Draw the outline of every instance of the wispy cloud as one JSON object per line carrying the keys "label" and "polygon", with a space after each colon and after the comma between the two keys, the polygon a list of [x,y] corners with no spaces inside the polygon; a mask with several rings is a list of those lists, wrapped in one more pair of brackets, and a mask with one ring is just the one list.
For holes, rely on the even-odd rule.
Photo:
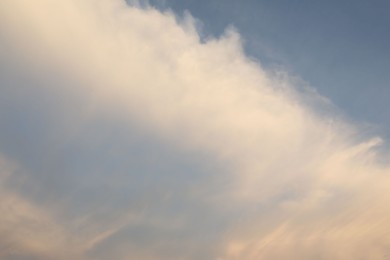
{"label": "wispy cloud", "polygon": [[[189,15],[179,19],[171,12],[163,13],[150,7],[128,6],[123,0],[50,1],[5,0],[0,7],[1,103],[0,119],[4,129],[0,135],[0,151],[4,154],[1,166],[2,182],[0,255],[7,260],[25,256],[47,259],[314,259],[383,259],[389,244],[388,202],[389,166],[378,160],[377,146],[381,143],[380,137],[361,141],[359,129],[336,115],[324,115],[306,101],[311,94],[297,91],[293,83],[283,72],[269,72],[244,54],[240,35],[231,28],[219,39],[200,40],[193,18]],[[11,163],[17,170],[8,170]]]}

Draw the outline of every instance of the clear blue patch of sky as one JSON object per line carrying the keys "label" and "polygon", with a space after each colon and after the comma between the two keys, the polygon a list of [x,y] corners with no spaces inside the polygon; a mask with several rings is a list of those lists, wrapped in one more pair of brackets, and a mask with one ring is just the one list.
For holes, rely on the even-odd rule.
{"label": "clear blue patch of sky", "polygon": [[284,0],[247,0],[243,1],[227,0],[150,0],[151,4],[163,9],[170,8],[180,15],[184,10],[188,10],[194,16],[203,22],[203,33],[217,36],[221,34],[227,26],[234,25],[239,31],[245,40],[245,49],[249,55],[259,59],[267,67],[282,67],[291,73],[300,77],[307,82],[321,94],[327,97],[353,119],[374,124],[382,128],[382,134],[390,137],[390,118],[388,114],[390,107],[388,100],[390,96],[390,51],[388,47],[390,43],[390,2],[382,0],[366,1],[355,0],[323,1],[302,0],[298,1]]}

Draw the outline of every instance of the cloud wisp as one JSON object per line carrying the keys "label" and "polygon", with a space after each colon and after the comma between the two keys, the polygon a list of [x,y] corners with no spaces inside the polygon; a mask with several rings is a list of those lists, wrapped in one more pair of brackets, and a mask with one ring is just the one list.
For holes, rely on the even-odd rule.
{"label": "cloud wisp", "polygon": [[1,123],[4,127],[0,135],[1,173],[0,256],[6,259],[27,257],[41,259],[244,259],[383,259],[388,253],[390,238],[388,191],[390,167],[381,161],[376,147],[382,142],[379,138],[361,140],[358,129],[336,115],[322,115],[306,102],[307,94],[296,91],[290,78],[263,69],[259,63],[246,56],[242,48],[241,37],[234,29],[228,29],[223,37],[200,40],[194,19],[188,14],[179,19],[174,14],[117,0],[51,1],[4,0],[0,8]]}

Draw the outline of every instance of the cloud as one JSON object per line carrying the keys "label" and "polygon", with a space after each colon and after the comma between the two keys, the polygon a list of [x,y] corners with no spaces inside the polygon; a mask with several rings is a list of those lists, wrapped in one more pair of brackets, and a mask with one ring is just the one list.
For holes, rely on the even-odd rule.
{"label": "cloud", "polygon": [[128,5],[120,0],[79,1],[25,0],[5,0],[0,7],[1,103],[1,122],[6,126],[0,137],[0,151],[23,171],[3,171],[14,176],[2,187],[1,256],[11,260],[16,249],[19,255],[47,259],[247,259],[357,259],[383,259],[389,244],[388,203],[389,166],[380,161],[377,148],[381,141],[378,137],[361,141],[359,129],[337,115],[321,113],[322,99],[296,89],[292,80],[282,72],[268,72],[243,52],[241,35],[230,27],[222,37],[200,40],[195,21],[189,14],[181,18],[169,11],[162,12],[147,6]]}

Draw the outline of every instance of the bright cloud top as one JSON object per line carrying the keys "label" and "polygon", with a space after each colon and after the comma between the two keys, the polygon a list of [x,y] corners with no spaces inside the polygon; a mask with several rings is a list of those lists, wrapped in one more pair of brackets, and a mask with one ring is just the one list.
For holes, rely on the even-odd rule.
{"label": "bright cloud top", "polygon": [[200,40],[194,19],[189,15],[179,18],[169,12],[163,13],[150,7],[144,8],[117,0],[48,1],[5,0],[0,7],[1,103],[0,121],[6,126],[0,137],[1,171],[0,257],[7,259],[30,257],[40,259],[356,259],[382,259],[386,256],[390,241],[389,206],[389,166],[379,162],[376,147],[382,141],[377,138],[358,142],[359,131],[339,118],[321,115],[304,101],[309,95],[295,90],[292,81],[281,72],[268,72],[244,54],[239,34],[230,28],[223,37]]}

